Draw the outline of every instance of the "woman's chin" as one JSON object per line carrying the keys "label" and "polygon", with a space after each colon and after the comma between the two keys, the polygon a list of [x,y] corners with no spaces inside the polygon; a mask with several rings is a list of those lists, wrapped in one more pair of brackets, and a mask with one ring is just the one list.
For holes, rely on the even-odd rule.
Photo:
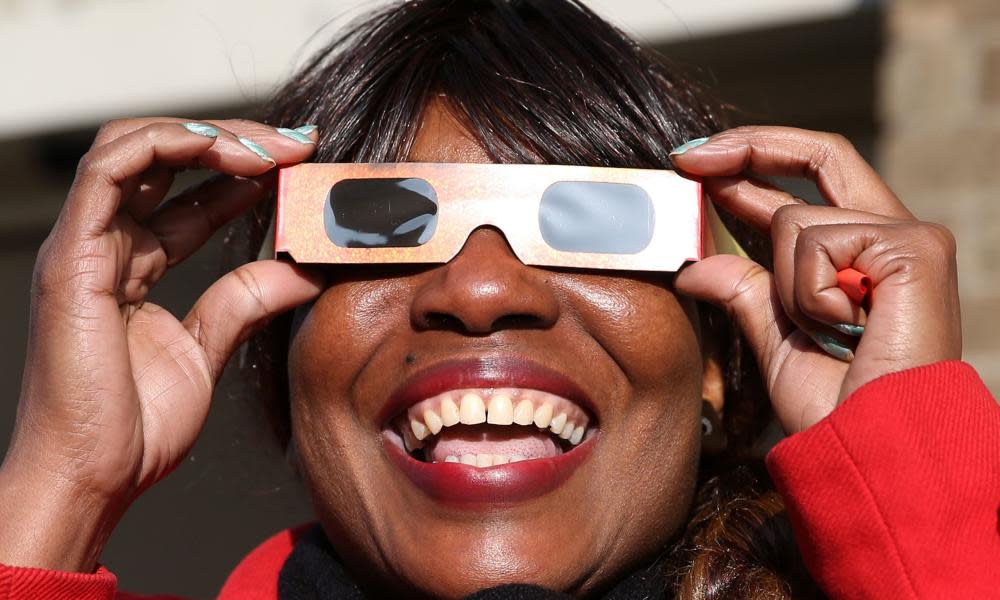
{"label": "woman's chin", "polygon": [[427,529],[428,542],[417,548],[403,549],[392,557],[391,569],[400,575],[400,590],[419,591],[428,597],[462,598],[481,590],[508,584],[534,584],[551,590],[570,591],[580,588],[582,573],[594,572],[595,563],[587,548],[579,547],[554,531],[552,540],[540,539],[550,534],[528,530],[527,526],[509,522],[503,523],[484,522],[481,531],[467,530],[461,533],[449,532],[436,539],[433,527]]}
{"label": "woman's chin", "polygon": [[455,463],[421,463],[390,444],[385,444],[378,465],[368,471],[369,484],[358,499],[359,504],[375,509],[371,527],[356,529],[359,518],[342,515],[333,516],[340,524],[328,531],[337,552],[354,572],[377,573],[368,584],[386,588],[385,593],[397,596],[401,590],[429,597],[460,598],[486,588],[515,583],[532,584],[555,590],[578,590],[586,573],[601,572],[613,549],[601,542],[613,537],[600,534],[607,515],[613,513],[600,505],[606,493],[591,482],[598,480],[595,456],[599,438],[592,438],[570,452],[556,457],[481,468]]}

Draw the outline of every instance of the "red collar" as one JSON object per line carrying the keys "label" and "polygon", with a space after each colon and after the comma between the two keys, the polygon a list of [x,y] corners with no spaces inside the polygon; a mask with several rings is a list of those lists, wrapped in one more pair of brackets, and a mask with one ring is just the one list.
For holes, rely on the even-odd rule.
{"label": "red collar", "polygon": [[278,600],[278,580],[281,569],[299,537],[316,523],[308,523],[296,527],[284,530],[266,540],[249,553],[228,576],[217,598],[219,600]]}

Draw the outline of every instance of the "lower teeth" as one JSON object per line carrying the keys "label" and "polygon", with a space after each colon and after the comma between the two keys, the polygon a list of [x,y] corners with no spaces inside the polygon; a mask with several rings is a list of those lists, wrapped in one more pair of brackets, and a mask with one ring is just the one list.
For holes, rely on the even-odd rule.
{"label": "lower teeth", "polygon": [[524,461],[529,459],[522,455],[514,455],[510,456],[483,454],[466,454],[459,456],[448,455],[443,462],[450,463],[458,463],[482,468]]}
{"label": "lower teeth", "polygon": [[[447,455],[443,461],[431,459],[428,452],[422,447],[409,452],[411,457],[421,462],[434,464],[445,463],[458,463],[482,468],[536,459],[546,457],[530,457],[519,454],[508,455],[486,454],[475,454]],[[573,450],[575,446],[564,444],[565,440],[555,440],[559,443],[560,451],[556,456]]]}

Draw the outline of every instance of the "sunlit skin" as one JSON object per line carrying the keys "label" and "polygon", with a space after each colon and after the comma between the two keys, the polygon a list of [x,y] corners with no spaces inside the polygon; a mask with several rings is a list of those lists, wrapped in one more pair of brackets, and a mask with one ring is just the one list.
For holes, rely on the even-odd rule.
{"label": "sunlit skin", "polygon": [[[812,427],[864,384],[888,374],[962,356],[955,239],[946,228],[917,220],[849,143],[841,136],[784,127],[743,127],[724,131],[672,158],[675,167],[699,177],[712,202],[771,239],[774,272],[738,255],[712,255],[669,277],[534,269],[517,262],[499,231],[477,229],[451,264],[430,268],[303,268],[284,261],[254,260],[217,279],[184,316],[173,315],[146,297],[168,269],[192,255],[221,227],[266,198],[275,181],[274,168],[309,160],[322,133],[297,141],[264,124],[243,120],[192,121],[173,117],[114,120],[103,126],[81,163],[61,214],[39,252],[33,279],[28,347],[13,436],[0,471],[0,564],[93,574],[109,537],[133,501],[182,463],[203,427],[218,379],[237,347],[277,316],[299,307],[301,324],[289,347],[293,432],[301,467],[323,526],[354,576],[374,587],[413,588],[448,598],[501,582],[533,582],[584,594],[609,586],[636,563],[654,558],[685,522],[697,471],[702,397],[717,413],[723,409],[718,360],[701,354],[694,297],[728,311],[756,358],[774,415],[788,436]],[[574,381],[589,395],[599,433],[564,457],[586,456],[563,484],[530,500],[471,509],[429,500],[388,456],[378,412],[392,390],[411,374],[451,358],[491,361],[510,356],[532,359]],[[484,150],[432,102],[409,158],[420,161],[485,161]],[[872,305],[863,310],[837,288],[836,271],[850,266],[871,277]],[[804,176],[814,181],[829,206],[811,206],[758,178]],[[221,174],[209,184],[167,199],[175,170],[205,168]],[[836,324],[864,325],[860,340],[836,333]],[[835,359],[825,338],[836,339],[851,356]],[[239,142],[250,138],[270,155],[270,161]],[[521,473],[531,470],[518,464],[498,467]]]}
{"label": "sunlit skin", "polygon": [[[289,355],[293,428],[302,468],[322,523],[340,556],[359,573],[373,573],[405,588],[413,585],[448,596],[460,596],[488,586],[512,582],[532,582],[556,589],[584,591],[602,586],[662,546],[683,523],[693,494],[699,454],[703,377],[695,304],[674,294],[665,275],[626,276],[622,274],[539,269],[519,263],[499,231],[485,228],[473,232],[460,254],[444,266],[405,270],[353,269],[347,279],[330,270],[332,282],[308,312],[292,342]],[[592,397],[601,429],[590,458],[559,489],[540,498],[497,507],[450,507],[432,499],[406,479],[385,454],[378,413],[395,388],[416,372],[446,360],[474,358],[486,361],[509,356],[526,357],[571,378]],[[421,162],[490,162],[486,151],[437,103],[427,112],[409,159]],[[444,326],[432,313],[451,316],[462,327]]]}

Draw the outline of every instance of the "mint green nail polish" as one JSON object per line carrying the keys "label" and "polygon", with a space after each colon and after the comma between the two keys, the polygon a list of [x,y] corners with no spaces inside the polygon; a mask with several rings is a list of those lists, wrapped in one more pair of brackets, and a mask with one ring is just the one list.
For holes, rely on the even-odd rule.
{"label": "mint green nail polish", "polygon": [[238,139],[244,146],[250,150],[260,158],[273,164],[277,164],[264,149],[255,142],[247,138],[239,137]]}
{"label": "mint green nail polish", "polygon": [[855,356],[852,351],[838,342],[833,338],[824,334],[816,334],[814,338],[817,344],[827,353],[836,358],[845,362],[851,362]]}
{"label": "mint green nail polish", "polygon": [[215,127],[195,122],[183,123],[183,127],[189,131],[196,134],[207,137],[214,138],[218,137],[219,132]]}
{"label": "mint green nail polish", "polygon": [[858,337],[862,335],[865,330],[864,326],[845,323],[841,324],[836,324],[832,326],[836,330],[847,335]]}
{"label": "mint green nail polish", "polygon": [[680,155],[692,149],[700,146],[709,141],[710,137],[703,137],[688,141],[680,146],[671,151],[670,155]]}
{"label": "mint green nail polish", "polygon": [[314,144],[315,142],[304,134],[292,129],[282,128],[277,128],[276,131],[282,135],[303,144]]}
{"label": "mint green nail polish", "polygon": [[306,135],[311,133],[317,130],[317,125],[306,125],[295,128],[295,131]]}

